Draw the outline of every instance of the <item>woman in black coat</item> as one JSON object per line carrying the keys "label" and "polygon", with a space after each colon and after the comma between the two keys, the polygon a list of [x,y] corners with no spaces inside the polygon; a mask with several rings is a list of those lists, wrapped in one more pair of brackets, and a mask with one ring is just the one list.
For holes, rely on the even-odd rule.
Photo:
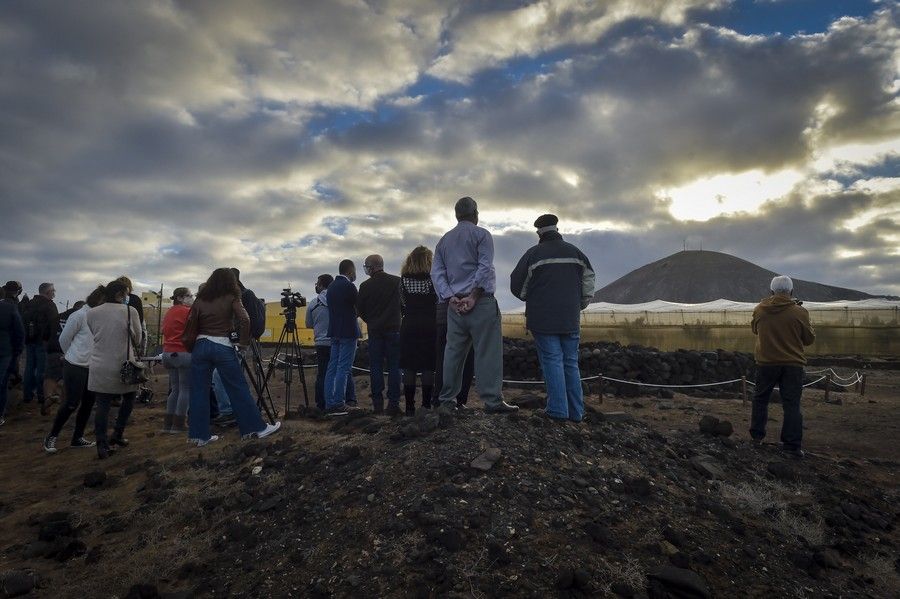
{"label": "woman in black coat", "polygon": [[400,331],[400,367],[403,372],[404,393],[406,401],[406,413],[409,417],[415,413],[416,374],[421,372],[422,400],[423,407],[430,408],[434,381],[436,330],[436,308],[437,298],[430,275],[433,255],[431,250],[423,246],[418,246],[407,257],[401,270],[400,297],[403,316]]}

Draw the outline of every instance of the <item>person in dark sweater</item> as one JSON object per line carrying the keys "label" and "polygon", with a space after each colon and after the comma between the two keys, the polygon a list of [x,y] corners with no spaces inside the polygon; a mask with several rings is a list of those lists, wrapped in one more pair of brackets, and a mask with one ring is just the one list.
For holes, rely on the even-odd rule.
{"label": "person in dark sweater", "polygon": [[400,382],[400,329],[401,319],[400,278],[384,272],[384,260],[379,254],[367,256],[364,265],[365,272],[369,275],[369,279],[361,283],[356,303],[357,313],[367,323],[370,366],[371,393],[374,411],[379,414],[384,408],[384,370],[387,370],[388,383],[387,388],[387,413],[391,415],[399,414]]}
{"label": "person in dark sweater", "polygon": [[511,274],[511,291],[518,298],[526,302],[526,328],[533,334],[544,377],[547,394],[546,415],[557,420],[582,421],[584,408],[578,360],[578,351],[580,336],[580,311],[586,307],[592,298],[594,289],[594,272],[588,258],[575,246],[564,241],[557,230],[558,217],[545,213],[534,222],[540,242],[526,251]]}
{"label": "person in dark sweater", "polygon": [[59,326],[59,312],[53,300],[55,296],[55,288],[53,283],[45,282],[40,285],[38,293],[22,308],[26,339],[26,363],[24,377],[24,396],[23,401],[27,403],[32,401],[36,395],[42,410],[45,402],[43,386],[46,366],[48,341],[57,333]]}
{"label": "person in dark sweater", "polygon": [[[8,391],[7,385],[10,374],[9,364],[15,356],[20,354],[24,345],[24,328],[16,304],[10,301],[4,300],[0,302],[0,427],[6,422],[4,418]],[[5,295],[5,290],[0,290],[0,300]]]}
{"label": "person in dark sweater", "polygon": [[[10,280],[4,284],[1,295],[5,294],[3,301],[12,303],[15,307],[21,321],[21,306],[19,297],[22,292],[22,286],[20,282],[14,280]],[[13,355],[9,363],[8,370],[8,385],[13,386],[20,384],[22,382],[22,378],[19,372],[19,358],[22,348],[20,348],[19,353]]]}
{"label": "person in dark sweater", "polygon": [[421,373],[422,399],[422,407],[430,407],[434,382],[437,295],[430,277],[433,255],[429,248],[419,245],[407,257],[401,270],[401,280],[400,293],[403,317],[400,332],[400,366],[403,372],[403,382],[407,416],[414,416],[417,373]]}

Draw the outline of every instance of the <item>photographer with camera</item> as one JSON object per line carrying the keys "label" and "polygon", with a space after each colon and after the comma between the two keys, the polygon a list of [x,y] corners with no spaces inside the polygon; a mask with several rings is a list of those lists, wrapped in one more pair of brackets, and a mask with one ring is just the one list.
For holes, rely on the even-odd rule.
{"label": "photographer with camera", "polygon": [[[250,318],[242,304],[240,287],[231,269],[219,268],[214,271],[199,292],[189,314],[182,341],[191,354],[191,377],[189,442],[201,447],[219,438],[210,434],[210,415],[208,401],[213,368],[218,370],[230,399],[242,438],[264,438],[276,432],[281,426],[280,422],[268,425],[263,420],[250,392],[248,384],[241,371],[241,362],[238,353],[250,342]],[[240,326],[233,343],[233,324],[236,319]]]}
{"label": "photographer with camera", "polygon": [[250,319],[250,338],[254,341],[258,341],[265,330],[265,306],[251,289],[245,287],[240,279],[240,271],[236,268],[230,268],[235,276],[241,293],[241,301],[244,308],[247,312]]}
{"label": "photographer with camera", "polygon": [[[316,296],[308,305],[305,318],[305,327],[314,331],[314,338],[317,360],[317,374],[315,386],[315,399],[317,407],[321,410],[325,411],[325,378],[331,354],[331,340],[328,336],[329,314],[327,299],[327,289],[334,279],[330,274],[321,274],[317,279],[315,286]],[[351,376],[347,382],[345,398],[345,402],[356,404],[355,388]]]}

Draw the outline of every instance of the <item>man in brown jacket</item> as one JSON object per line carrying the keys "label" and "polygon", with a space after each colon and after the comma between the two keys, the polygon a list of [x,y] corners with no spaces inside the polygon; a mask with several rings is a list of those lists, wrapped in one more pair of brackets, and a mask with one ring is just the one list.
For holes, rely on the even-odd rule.
{"label": "man in brown jacket", "polygon": [[784,415],[781,434],[782,448],[793,457],[802,458],[802,415],[800,409],[800,402],[803,385],[805,359],[804,348],[815,341],[815,333],[810,323],[808,311],[792,298],[793,282],[788,276],[775,276],[770,284],[772,296],[761,301],[754,310],[751,325],[753,332],[757,336],[755,355],[757,371],[755,395],[753,399],[750,432],[754,441],[761,442],[765,435],[769,400],[775,385],[779,387]]}

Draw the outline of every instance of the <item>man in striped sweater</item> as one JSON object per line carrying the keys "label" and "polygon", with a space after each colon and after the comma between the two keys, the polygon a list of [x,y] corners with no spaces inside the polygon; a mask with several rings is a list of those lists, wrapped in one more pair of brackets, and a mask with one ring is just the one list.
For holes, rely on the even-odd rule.
{"label": "man in striped sweater", "polygon": [[557,229],[558,217],[551,214],[544,214],[534,222],[540,242],[526,251],[511,274],[511,291],[518,298],[526,302],[526,328],[533,334],[544,377],[547,395],[546,415],[557,420],[581,421],[584,414],[583,398],[578,361],[578,349],[580,337],[580,312],[591,300],[594,290],[594,273],[589,260],[577,247],[563,240]]}

